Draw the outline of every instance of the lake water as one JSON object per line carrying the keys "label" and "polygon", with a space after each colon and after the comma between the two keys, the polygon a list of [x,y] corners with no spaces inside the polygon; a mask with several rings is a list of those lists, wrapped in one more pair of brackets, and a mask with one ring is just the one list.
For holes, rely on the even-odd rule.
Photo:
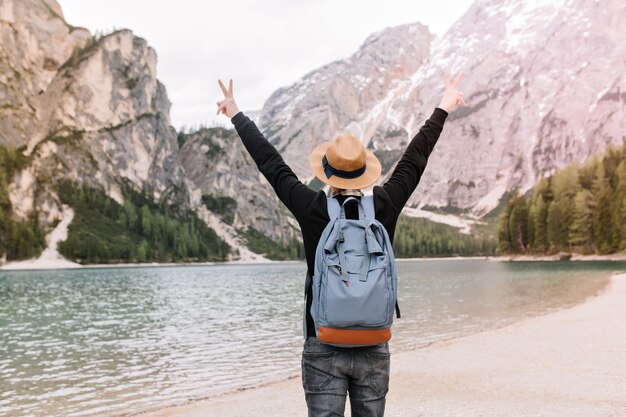
{"label": "lake water", "polygon": [[[0,416],[117,416],[177,404],[233,388],[251,386],[299,373],[302,333],[304,263],[274,263],[259,265],[232,265],[33,271],[0,271]],[[577,303],[603,289],[613,270],[626,270],[626,262],[491,262],[482,260],[413,260],[399,262],[399,295],[403,318],[395,322],[391,347],[393,351],[417,348],[433,342],[500,326]]]}

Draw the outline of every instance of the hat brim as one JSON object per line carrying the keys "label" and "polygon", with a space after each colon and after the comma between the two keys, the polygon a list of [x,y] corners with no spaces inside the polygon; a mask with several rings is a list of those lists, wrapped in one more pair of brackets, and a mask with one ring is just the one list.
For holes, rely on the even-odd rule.
{"label": "hat brim", "polygon": [[324,183],[337,188],[346,189],[359,189],[366,188],[374,184],[381,174],[382,169],[379,159],[370,151],[365,148],[366,156],[366,168],[364,173],[358,177],[349,179],[337,177],[333,175],[329,178],[327,178],[324,170],[322,160],[331,142],[327,141],[317,146],[309,155],[309,163],[313,173],[318,179]]}

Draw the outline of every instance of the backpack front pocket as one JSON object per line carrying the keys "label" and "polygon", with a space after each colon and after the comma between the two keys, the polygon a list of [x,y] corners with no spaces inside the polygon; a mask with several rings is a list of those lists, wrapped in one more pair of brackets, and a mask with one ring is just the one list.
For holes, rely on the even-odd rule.
{"label": "backpack front pocket", "polygon": [[[367,272],[367,280],[359,280],[361,270],[356,274],[344,274],[337,265],[327,264],[327,282],[323,293],[325,318],[328,326],[344,327],[348,326],[363,327],[379,327],[388,323],[389,299],[390,301],[387,274],[388,269],[386,263],[374,263]],[[371,256],[373,260],[377,256]]]}

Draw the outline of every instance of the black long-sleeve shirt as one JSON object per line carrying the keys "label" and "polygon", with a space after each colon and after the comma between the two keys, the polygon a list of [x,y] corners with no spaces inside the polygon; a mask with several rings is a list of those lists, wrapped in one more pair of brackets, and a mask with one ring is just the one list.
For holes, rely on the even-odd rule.
{"label": "black long-sleeve shirt", "polygon": [[[301,229],[309,275],[314,276],[314,261],[316,248],[322,233],[329,221],[327,209],[326,194],[322,191],[314,191],[300,181],[275,148],[263,135],[252,120],[239,111],[231,120],[244,145],[262,173],[267,179],[283,204],[287,207],[297,220]],[[401,211],[418,184],[426,166],[428,158],[438,140],[448,113],[443,109],[435,108],[432,114],[412,140],[388,180],[381,186],[373,186],[375,217],[386,229],[393,243],[396,224]],[[315,329],[310,312],[312,298],[310,286],[307,290],[306,320],[308,335],[315,336]],[[340,196],[335,197],[342,203],[347,196]],[[347,212],[347,217],[353,217]]]}

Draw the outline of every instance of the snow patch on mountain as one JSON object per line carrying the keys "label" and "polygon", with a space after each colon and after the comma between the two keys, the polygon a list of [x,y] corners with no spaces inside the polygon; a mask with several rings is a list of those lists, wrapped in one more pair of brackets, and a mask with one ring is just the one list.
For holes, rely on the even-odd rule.
{"label": "snow patch on mountain", "polygon": [[74,217],[74,212],[72,208],[63,204],[62,209],[61,220],[58,224],[46,237],[46,248],[39,257],[28,260],[11,262],[0,267],[0,269],[7,270],[53,269],[81,268],[82,265],[68,260],[58,252],[58,244],[67,239],[69,225],[72,221]]}

